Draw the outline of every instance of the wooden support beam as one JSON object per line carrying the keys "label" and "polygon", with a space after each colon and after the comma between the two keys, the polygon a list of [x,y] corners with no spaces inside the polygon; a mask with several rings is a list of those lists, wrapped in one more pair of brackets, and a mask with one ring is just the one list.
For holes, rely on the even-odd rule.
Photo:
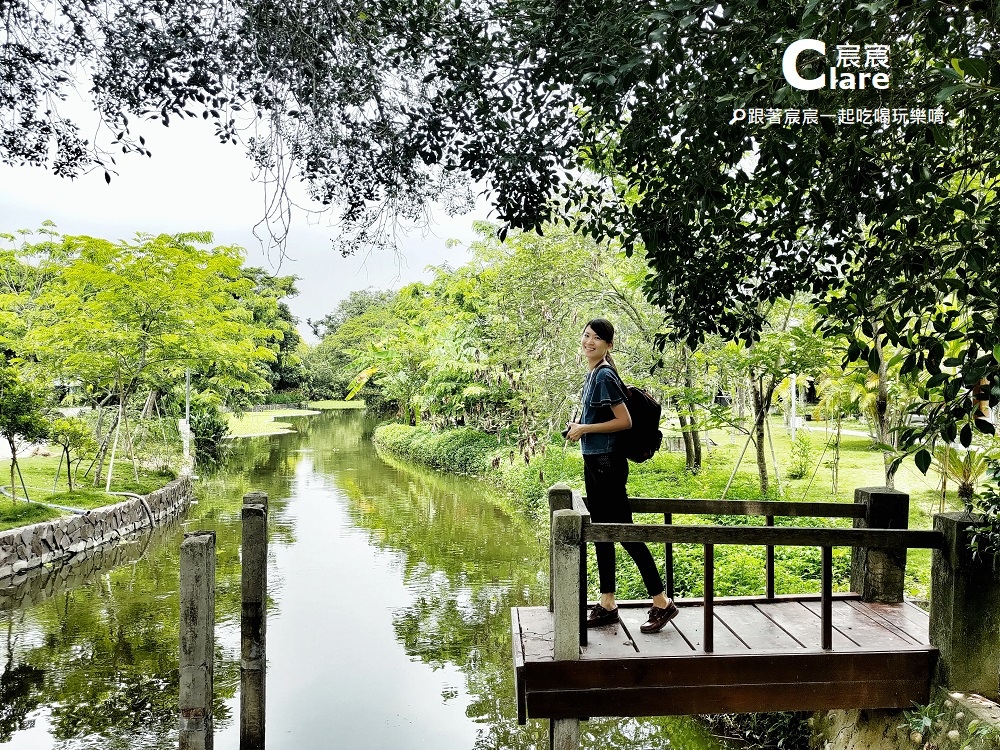
{"label": "wooden support beam", "polygon": [[[668,542],[664,545],[665,561],[665,589],[667,597],[671,599],[674,597],[673,545]],[[664,513],[664,525],[672,525],[672,513]]]}
{"label": "wooden support beam", "polygon": [[707,653],[712,653],[714,649],[714,545],[707,543],[704,547],[704,595],[703,650]]}
{"label": "wooden support beam", "polygon": [[825,650],[832,650],[832,547],[824,545],[821,549],[821,647]]}
{"label": "wooden support beam", "polygon": [[266,632],[268,495],[263,492],[252,492],[244,495],[242,513],[241,573],[241,676],[240,699],[240,750],[263,750],[265,741],[266,689]]}
{"label": "wooden support beam", "polygon": [[[765,596],[769,599],[773,599],[775,595],[774,547],[773,545],[767,545],[766,549],[765,572]],[[774,527],[774,516],[768,515],[766,518],[766,527]]]}
{"label": "wooden support beam", "polygon": [[700,499],[679,499],[629,498],[633,513],[662,513],[704,515],[738,515],[839,518],[865,518],[867,512],[865,506],[853,503],[793,501],[710,500]]}
{"label": "wooden support beam", "polygon": [[212,714],[214,678],[215,574],[216,566],[215,531],[197,531],[186,533],[180,547],[180,617],[179,703],[180,715],[179,750],[212,750],[214,746]]}
{"label": "wooden support beam", "polygon": [[[881,548],[874,544],[855,547],[852,551],[851,578],[851,589],[861,595],[863,601],[895,603],[903,602],[906,550],[899,548]],[[867,509],[865,517],[854,519],[855,529],[907,529],[909,513],[909,494],[886,487],[864,487],[855,489],[855,503]]]}
{"label": "wooden support beam", "polygon": [[584,528],[584,537],[587,542],[599,541],[661,543],[668,541],[674,543],[797,546],[828,546],[910,548],[939,548],[943,543],[943,536],[939,531],[923,530],[856,529],[801,527],[720,526],[716,525],[675,525],[591,523]]}
{"label": "wooden support beam", "polygon": [[[573,491],[569,486],[563,483],[559,483],[549,488],[548,493],[548,501],[550,509],[550,529],[552,528],[553,514],[558,510],[567,510],[572,508],[573,504]],[[553,611],[554,583],[554,546],[550,541],[550,563],[549,586],[549,611]]]}
{"label": "wooden support beam", "polygon": [[[578,511],[563,509],[553,512],[551,529],[553,573],[553,610],[554,632],[553,655],[556,661],[578,661],[580,657],[580,629],[579,616],[581,555],[582,549],[582,516]],[[573,717],[550,720],[550,750],[579,750],[579,721]]]}

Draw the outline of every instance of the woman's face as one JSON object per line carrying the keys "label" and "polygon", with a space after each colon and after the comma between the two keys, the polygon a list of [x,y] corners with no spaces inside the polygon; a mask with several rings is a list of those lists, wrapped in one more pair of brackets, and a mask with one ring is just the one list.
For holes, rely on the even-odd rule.
{"label": "woman's face", "polygon": [[584,330],[581,341],[582,352],[589,362],[594,362],[603,359],[612,347],[610,344],[601,338],[588,326]]}

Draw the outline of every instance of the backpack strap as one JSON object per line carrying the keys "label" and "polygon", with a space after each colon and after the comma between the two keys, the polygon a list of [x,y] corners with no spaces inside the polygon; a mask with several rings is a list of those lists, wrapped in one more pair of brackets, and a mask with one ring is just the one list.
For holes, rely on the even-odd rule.
{"label": "backpack strap", "polygon": [[603,360],[602,362],[594,371],[607,367],[610,370],[621,387],[624,395],[628,398],[629,388],[631,387],[626,384],[618,373],[610,364]]}

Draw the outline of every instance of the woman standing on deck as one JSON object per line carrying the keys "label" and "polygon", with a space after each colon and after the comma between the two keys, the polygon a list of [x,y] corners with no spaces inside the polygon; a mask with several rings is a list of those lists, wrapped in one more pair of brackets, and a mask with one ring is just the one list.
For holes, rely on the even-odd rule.
{"label": "woman standing on deck", "polygon": [[[610,354],[613,347],[614,329],[609,321],[599,317],[586,323],[581,342],[582,352],[589,364],[583,390],[581,422],[568,422],[566,436],[572,441],[580,440],[583,456],[587,507],[594,523],[632,523],[632,513],[627,494],[628,460],[622,453],[615,451],[615,433],[628,429],[631,425],[624,388]],[[637,565],[653,604],[647,620],[639,629],[644,633],[658,633],[678,612],[677,606],[665,595],[664,587],[652,555],[644,542],[622,543],[622,545]],[[619,616],[615,598],[616,585],[614,545],[610,542],[596,542],[595,547],[600,583],[600,600],[592,607],[587,620],[587,627],[594,627],[618,622]]]}

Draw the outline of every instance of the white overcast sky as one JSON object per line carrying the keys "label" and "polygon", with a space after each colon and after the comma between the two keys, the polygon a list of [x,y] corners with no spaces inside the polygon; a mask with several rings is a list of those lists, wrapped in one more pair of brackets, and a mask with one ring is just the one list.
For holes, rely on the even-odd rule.
{"label": "white overcast sky", "polygon": [[[168,129],[157,123],[143,123],[138,127],[153,155],[149,158],[132,154],[118,156],[119,175],[107,184],[100,169],[73,180],[58,178],[45,168],[0,166],[0,233],[37,228],[49,218],[63,234],[85,234],[112,239],[129,239],[138,231],[153,233],[209,230],[214,233],[215,244],[236,244],[246,248],[248,264],[264,267],[273,273],[298,275],[299,296],[290,300],[291,311],[300,319],[299,330],[311,340],[305,320],[321,318],[352,290],[368,288],[397,288],[412,281],[431,278],[425,268],[447,262],[457,267],[469,259],[465,248],[473,236],[472,221],[487,218],[485,205],[467,216],[449,217],[436,210],[430,232],[415,230],[401,238],[402,260],[390,251],[342,259],[329,243],[336,230],[304,213],[293,217],[287,256],[281,263],[273,250],[270,259],[252,231],[264,215],[265,189],[252,179],[254,171],[241,146],[218,144],[209,124],[199,121],[172,122]],[[450,238],[463,243],[450,249],[445,245]]]}

